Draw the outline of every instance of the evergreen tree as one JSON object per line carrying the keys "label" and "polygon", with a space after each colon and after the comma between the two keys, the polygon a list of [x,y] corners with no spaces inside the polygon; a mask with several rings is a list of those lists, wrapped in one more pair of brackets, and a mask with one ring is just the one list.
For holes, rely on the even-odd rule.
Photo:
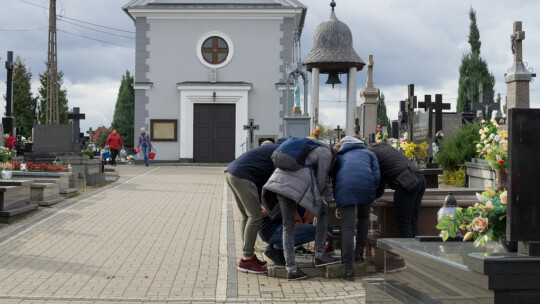
{"label": "evergreen tree", "polygon": [[[58,92],[59,119],[59,124],[68,124],[69,122],[67,117],[68,113],[68,107],[67,90],[62,88],[63,80],[63,72],[59,71],[57,80]],[[47,72],[42,73],[44,74],[39,74],[40,81],[41,85],[39,89],[40,101],[39,111],[40,119],[40,123],[45,124],[46,122],[46,110],[47,88],[47,82],[48,76]]]}
{"label": "evergreen tree", "polygon": [[391,124],[390,120],[387,115],[387,111],[385,103],[385,97],[383,93],[381,92],[380,96],[381,108],[380,107],[381,115],[380,123],[379,121],[376,123],[380,124],[381,127],[387,126],[388,128],[388,132],[389,136],[391,133]]}
{"label": "evergreen tree", "polygon": [[[471,21],[469,37],[468,41],[471,47],[471,51],[463,55],[462,59],[462,63],[459,70],[460,74],[458,92],[456,111],[461,114],[464,102],[467,96],[467,91],[470,95],[471,102],[479,102],[479,95],[478,88],[481,83],[483,86],[483,90],[490,98],[493,101],[494,94],[495,78],[488,68],[487,63],[480,55],[480,48],[481,44],[479,31],[476,22],[476,14],[472,7],[470,9],[469,16]],[[465,78],[468,73],[469,78],[468,87],[465,87]]]}
{"label": "evergreen tree", "polygon": [[134,89],[132,85],[134,81],[134,77],[130,75],[129,71],[126,71],[126,74],[122,76],[122,80],[120,86],[113,119],[112,127],[116,129],[118,134],[121,136],[123,142],[126,147],[133,147],[134,141]]}
{"label": "evergreen tree", "polygon": [[38,97],[34,97],[31,91],[31,83],[32,73],[28,70],[24,61],[18,55],[14,62],[13,96],[13,116],[16,120],[16,126],[20,127],[20,135],[29,138],[32,133],[32,128],[35,117],[35,104]]}

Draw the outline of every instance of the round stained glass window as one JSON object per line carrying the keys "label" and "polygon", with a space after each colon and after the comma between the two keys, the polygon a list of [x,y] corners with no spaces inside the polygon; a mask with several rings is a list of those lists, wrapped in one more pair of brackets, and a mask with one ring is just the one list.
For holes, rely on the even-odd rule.
{"label": "round stained glass window", "polygon": [[204,41],[201,47],[201,51],[203,59],[207,62],[211,64],[219,64],[224,62],[227,58],[229,54],[229,47],[227,43],[223,38],[216,36],[211,36]]}

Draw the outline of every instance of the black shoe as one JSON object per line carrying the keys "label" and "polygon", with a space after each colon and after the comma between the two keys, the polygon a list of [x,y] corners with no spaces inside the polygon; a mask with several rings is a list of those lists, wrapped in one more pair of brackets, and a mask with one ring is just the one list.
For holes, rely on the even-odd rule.
{"label": "black shoe", "polygon": [[283,251],[275,248],[274,249],[273,245],[268,245],[265,251],[264,250],[264,255],[274,263],[274,265],[279,266],[285,266],[285,260]]}
{"label": "black shoe", "polygon": [[304,254],[313,254],[314,252],[302,246],[299,246],[295,248],[295,253]]}
{"label": "black shoe", "polygon": [[349,281],[353,281],[354,283],[354,271],[346,271],[346,273],[344,279]]}
{"label": "black shoe", "polygon": [[144,165],[147,167],[150,165],[148,164]]}
{"label": "black shoe", "polygon": [[301,270],[299,269],[297,269],[296,272],[288,272],[287,277],[287,278],[289,281],[294,280],[300,280],[305,279],[309,276]]}
{"label": "black shoe", "polygon": [[363,248],[362,250],[356,249],[354,252],[355,257],[354,260],[355,263],[364,263],[363,252],[364,252]]}
{"label": "black shoe", "polygon": [[316,258],[315,261],[315,266],[318,267],[329,265],[336,264],[340,262],[340,259],[332,257],[332,256],[326,254],[321,258]]}

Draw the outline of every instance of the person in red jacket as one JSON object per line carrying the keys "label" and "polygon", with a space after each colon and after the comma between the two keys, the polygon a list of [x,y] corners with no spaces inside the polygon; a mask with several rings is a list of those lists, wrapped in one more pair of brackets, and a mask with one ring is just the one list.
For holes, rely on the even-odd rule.
{"label": "person in red jacket", "polygon": [[107,146],[109,147],[111,156],[110,161],[111,166],[116,166],[116,161],[115,161],[119,151],[120,147],[124,147],[120,136],[117,132],[116,129],[113,129],[107,140],[106,145]]}

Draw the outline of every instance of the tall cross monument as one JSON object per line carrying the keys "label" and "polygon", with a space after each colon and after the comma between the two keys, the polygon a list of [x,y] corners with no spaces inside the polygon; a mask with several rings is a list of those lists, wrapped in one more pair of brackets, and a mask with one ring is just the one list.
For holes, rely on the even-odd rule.
{"label": "tall cross monument", "polygon": [[530,108],[529,91],[529,82],[537,75],[528,71],[523,62],[523,54],[522,42],[525,38],[525,33],[522,29],[522,21],[516,21],[513,25],[513,32],[511,36],[511,48],[514,55],[514,62],[509,72],[505,77],[505,81],[507,84],[507,105],[508,109],[513,108]]}
{"label": "tall cross monument", "polygon": [[361,105],[361,117],[359,117],[360,121],[360,130],[359,135],[363,138],[368,138],[369,134],[376,133],[377,121],[377,101],[379,94],[379,90],[374,87],[373,76],[373,68],[374,66],[373,55],[369,55],[367,67],[367,78],[366,87],[360,91],[360,96],[363,101]]}

